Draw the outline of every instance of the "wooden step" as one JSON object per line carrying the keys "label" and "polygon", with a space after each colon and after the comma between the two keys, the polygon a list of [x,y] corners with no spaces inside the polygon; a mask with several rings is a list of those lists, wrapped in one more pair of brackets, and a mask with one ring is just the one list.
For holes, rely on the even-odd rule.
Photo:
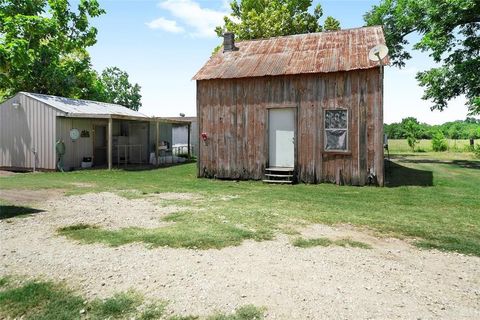
{"label": "wooden step", "polygon": [[267,168],[264,170],[269,171],[286,172],[293,172],[294,170],[294,168],[286,167],[269,167],[271,168]]}
{"label": "wooden step", "polygon": [[265,176],[272,177],[288,178],[292,178],[293,176],[294,175],[286,174],[274,174],[266,173]]}
{"label": "wooden step", "polygon": [[288,180],[261,180],[265,183],[282,184],[292,184],[292,181]]}

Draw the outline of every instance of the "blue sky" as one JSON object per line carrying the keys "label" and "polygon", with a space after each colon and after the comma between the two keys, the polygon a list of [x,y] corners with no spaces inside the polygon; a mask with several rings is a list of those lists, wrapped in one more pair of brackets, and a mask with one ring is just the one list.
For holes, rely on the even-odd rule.
{"label": "blue sky", "polygon": [[[109,66],[117,66],[129,73],[131,81],[141,84],[143,107],[139,110],[147,115],[168,116],[176,116],[181,112],[191,116],[196,114],[195,82],[190,79],[209,58],[213,48],[222,41],[214,35],[213,28],[222,23],[222,17],[229,12],[228,0],[98,0],[107,13],[91,22],[98,28],[97,44],[89,49],[94,67],[99,71]],[[385,93],[384,118],[387,123],[396,122],[407,116],[413,116],[424,122],[437,123],[465,118],[467,111],[464,98],[460,98],[452,102],[445,112],[430,111],[428,102],[421,99],[422,91],[415,79],[415,72],[434,66],[427,54],[415,53],[413,59],[408,62],[406,68],[401,70],[391,67],[386,67],[385,78]],[[356,0],[323,0],[324,17],[331,15],[340,20],[342,29],[363,26],[363,14],[380,1]]]}

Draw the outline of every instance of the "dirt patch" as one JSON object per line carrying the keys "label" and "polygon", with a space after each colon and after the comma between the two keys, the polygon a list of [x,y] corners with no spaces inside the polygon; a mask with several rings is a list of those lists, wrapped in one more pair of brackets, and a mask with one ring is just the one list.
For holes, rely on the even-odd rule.
{"label": "dirt patch", "polygon": [[377,238],[346,227],[312,226],[303,230],[303,237],[348,237],[371,244],[374,248],[369,250],[337,247],[317,247],[306,249],[293,247],[288,236],[279,236],[277,240],[264,242],[246,241],[240,246],[216,250],[196,250],[161,248],[149,249],[140,244],[113,248],[101,245],[83,245],[55,235],[56,226],[80,222],[115,227],[129,224],[151,226],[164,212],[153,204],[151,199],[128,200],[110,193],[67,197],[60,201],[54,200],[45,204],[48,209],[44,215],[12,220],[11,224],[0,220],[0,275],[16,274],[64,281],[89,297],[106,297],[120,291],[135,289],[150,298],[170,300],[169,309],[181,314],[207,315],[215,311],[230,312],[240,305],[251,304],[267,307],[267,319],[390,319],[394,318],[411,319],[474,319],[480,317],[480,258],[436,251],[419,250],[400,240]]}
{"label": "dirt patch", "polygon": [[1,170],[0,171],[0,177],[4,177],[13,176],[17,174],[17,173],[9,171]]}
{"label": "dirt patch", "polygon": [[7,201],[15,205],[31,204],[43,202],[47,200],[56,199],[60,199],[64,194],[63,190],[54,189],[40,190],[28,190],[10,189],[8,190],[0,190],[0,199]]}
{"label": "dirt patch", "polygon": [[188,193],[182,193],[166,192],[164,193],[154,193],[156,194],[149,196],[151,197],[163,200],[197,200],[201,198],[198,194]]}
{"label": "dirt patch", "polygon": [[406,242],[396,238],[390,238],[375,236],[374,233],[367,230],[361,230],[351,225],[345,224],[333,226],[315,224],[305,228],[301,231],[301,235],[307,239],[319,238],[324,237],[334,241],[342,239],[349,239],[367,244],[373,247],[385,249],[392,249],[396,250],[409,248],[411,246]]}
{"label": "dirt patch", "polygon": [[79,182],[72,182],[74,183],[69,183],[72,185],[79,188],[91,188],[95,187],[95,184],[91,183]]}

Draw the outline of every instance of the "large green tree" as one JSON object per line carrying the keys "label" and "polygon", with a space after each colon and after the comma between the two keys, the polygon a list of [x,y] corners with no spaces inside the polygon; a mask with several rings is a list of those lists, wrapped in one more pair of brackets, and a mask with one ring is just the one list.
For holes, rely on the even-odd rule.
{"label": "large green tree", "polygon": [[411,56],[408,50],[409,46],[409,34],[420,34],[419,40],[413,44],[413,49],[427,52],[441,66],[417,73],[417,78],[421,86],[425,88],[424,99],[433,101],[432,109],[442,110],[448,106],[448,101],[461,95],[466,95],[468,102],[468,107],[471,114],[480,114],[480,0],[382,0],[380,4],[375,6],[364,16],[368,25],[383,25],[385,30],[387,43],[390,49],[390,56],[394,65],[402,67]]}
{"label": "large green tree", "polygon": [[113,103],[121,105],[137,111],[142,104],[141,101],[140,86],[137,84],[130,84],[128,74],[116,67],[111,67],[104,70],[101,75],[100,80],[102,88],[102,95],[101,100],[105,102]]}
{"label": "large green tree", "polygon": [[97,30],[89,24],[89,19],[100,15],[104,13],[96,0],[80,0],[75,10],[71,8],[67,0],[0,0],[0,99],[20,91],[28,91],[80,98],[97,98],[97,75],[91,68],[90,58],[86,49],[96,43]]}
{"label": "large green tree", "polygon": [[328,17],[324,26],[321,25],[320,19],[323,15],[323,11],[320,3],[314,8],[313,13],[309,13],[309,9],[312,5],[312,0],[233,0],[230,5],[232,10],[231,17],[226,16],[224,19],[224,25],[216,28],[216,33],[220,38],[225,31],[234,32],[237,39],[242,40],[246,40],[296,34],[318,32],[325,30],[336,30],[340,29],[340,23],[332,17]]}

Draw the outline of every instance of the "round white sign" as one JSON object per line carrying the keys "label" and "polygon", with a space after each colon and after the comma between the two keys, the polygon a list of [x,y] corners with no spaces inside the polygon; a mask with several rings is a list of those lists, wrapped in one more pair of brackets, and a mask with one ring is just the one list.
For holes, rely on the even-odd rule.
{"label": "round white sign", "polygon": [[74,128],[70,130],[70,137],[72,140],[76,140],[80,137],[80,133],[78,129]]}

